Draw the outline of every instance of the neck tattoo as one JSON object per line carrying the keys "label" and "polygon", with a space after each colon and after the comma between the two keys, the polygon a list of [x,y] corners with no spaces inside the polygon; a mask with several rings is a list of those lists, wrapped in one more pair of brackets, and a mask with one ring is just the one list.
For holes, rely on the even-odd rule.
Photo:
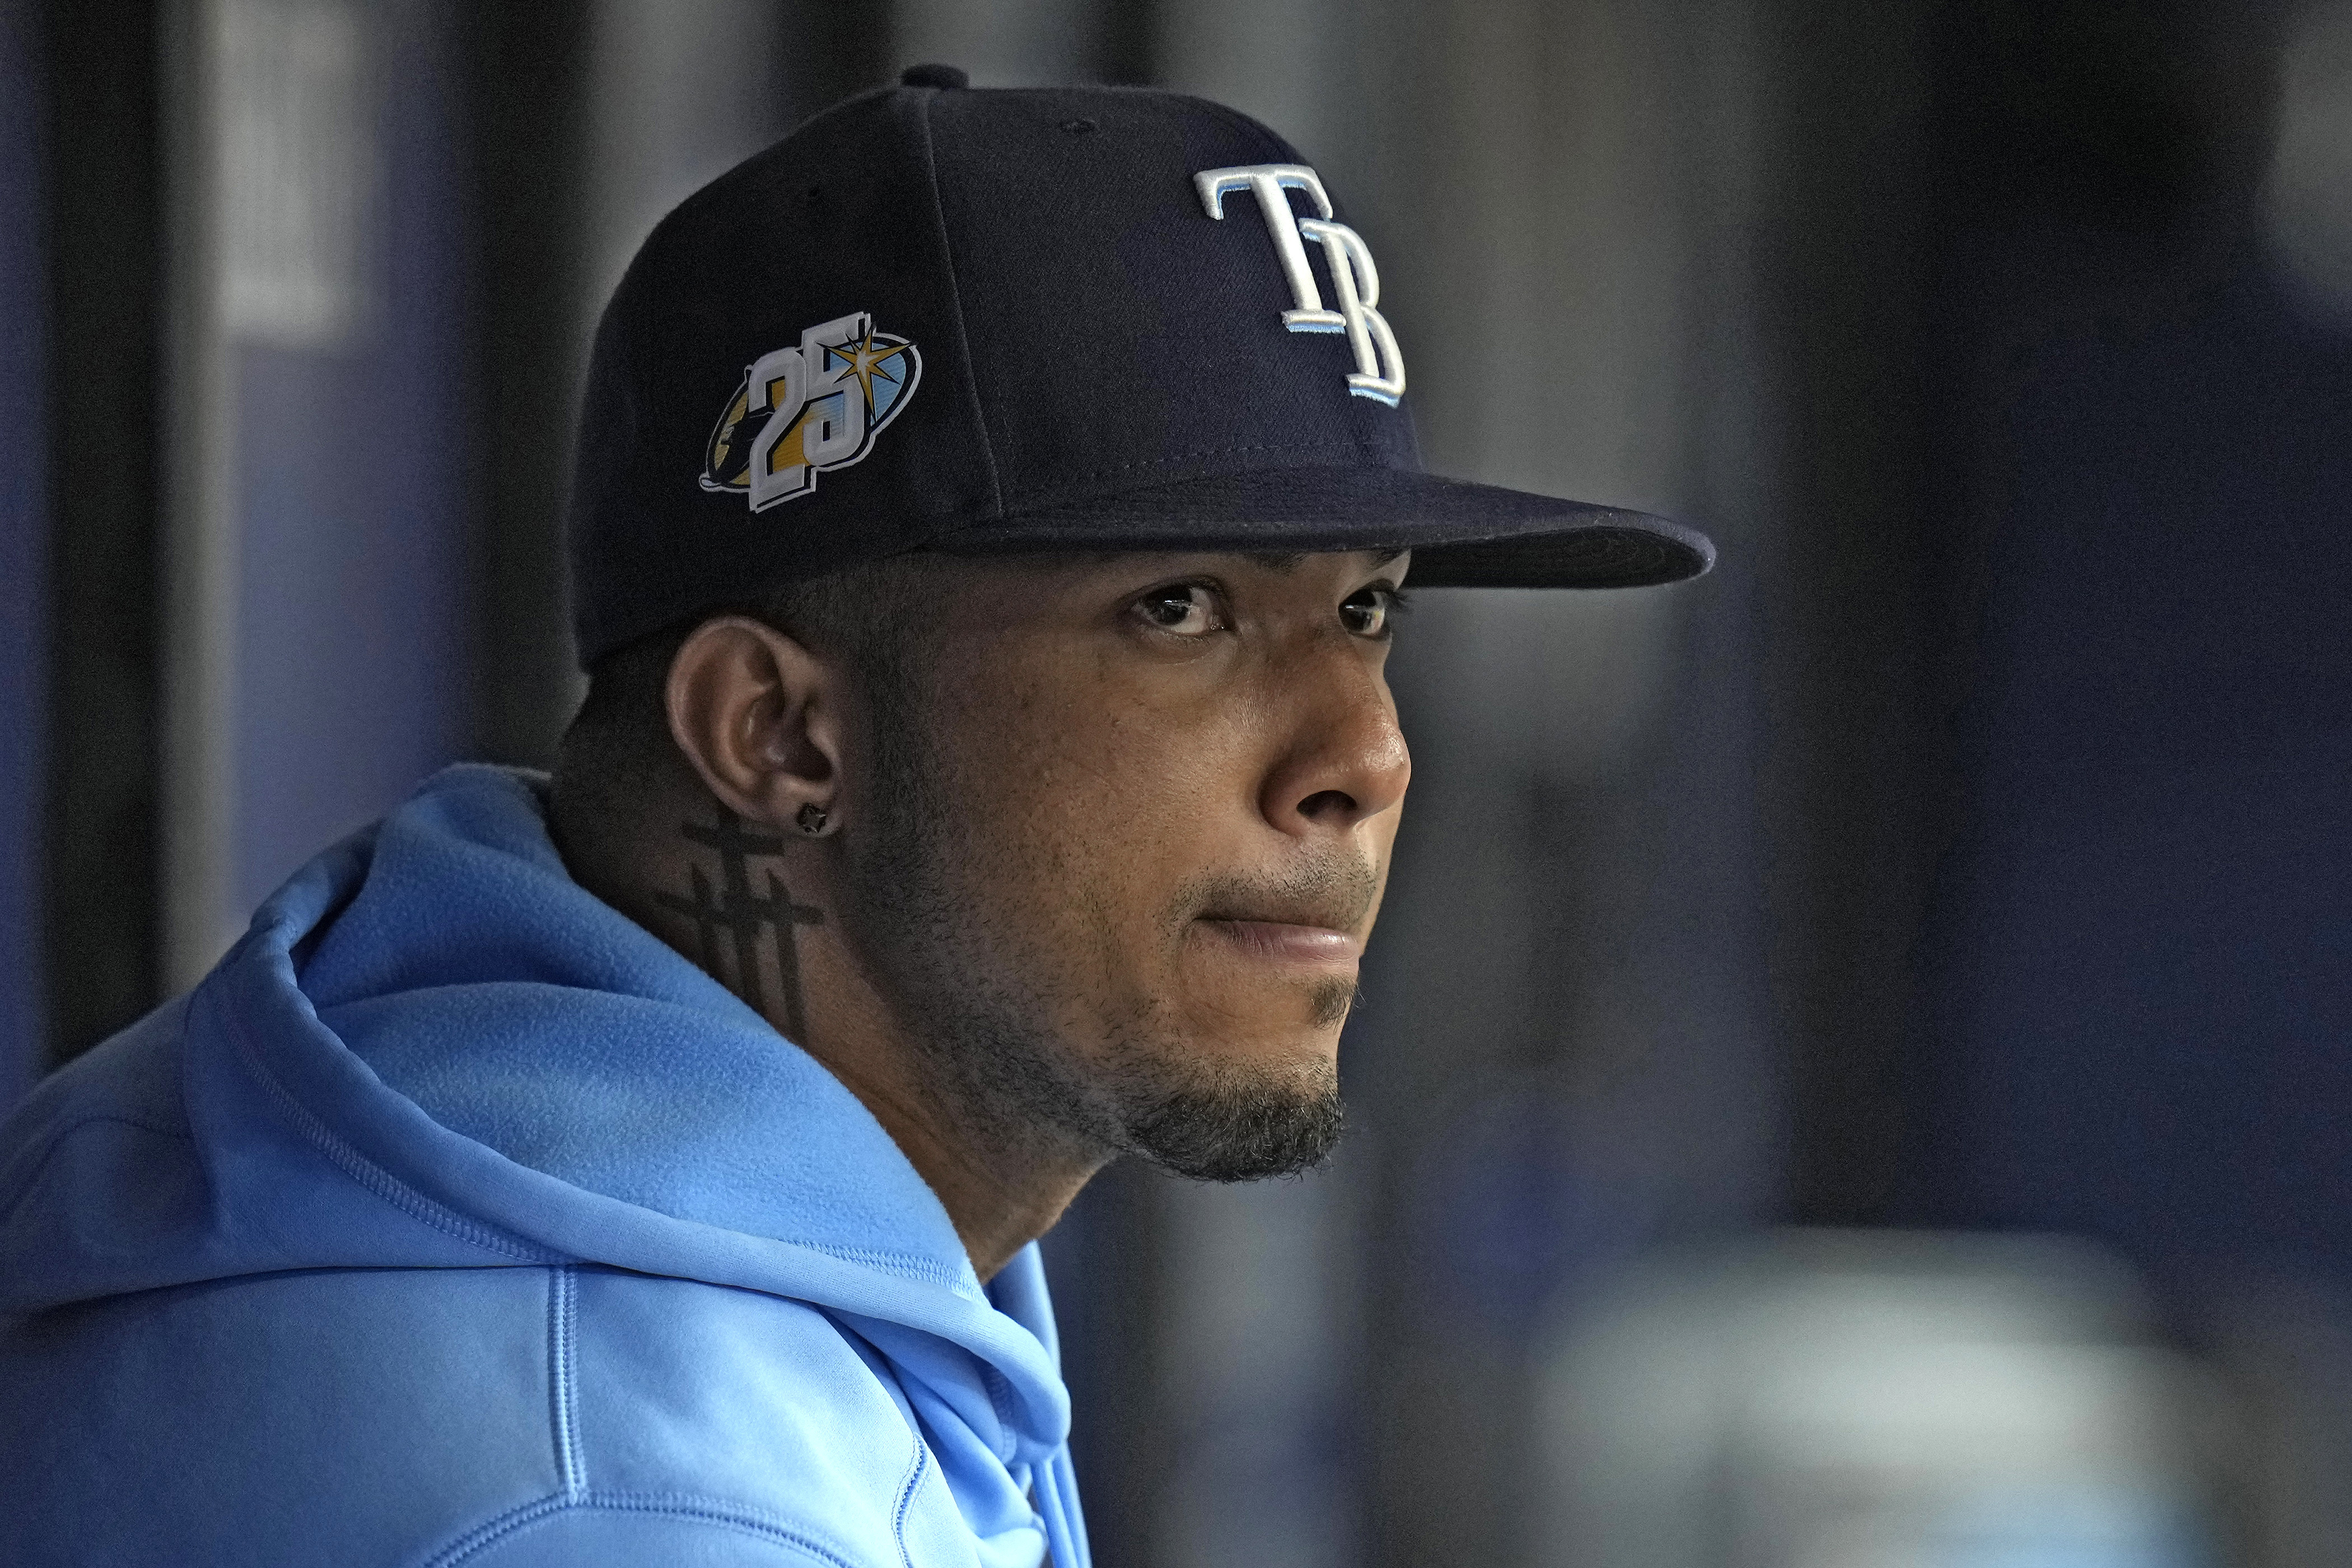
{"label": "neck tattoo", "polygon": [[824,923],[821,908],[795,903],[773,870],[765,872],[765,895],[753,893],[748,858],[781,857],[786,845],[781,837],[746,832],[739,816],[719,805],[716,826],[688,821],[678,829],[688,841],[719,854],[722,885],[715,889],[700,864],[690,868],[691,898],[657,890],[655,902],[696,922],[705,969],[723,980],[722,955],[730,945],[738,992],[752,1008],[764,1016],[766,1008],[760,961],[760,938],[763,929],[773,928],[786,1036],[799,1043],[804,1025],[794,926]]}

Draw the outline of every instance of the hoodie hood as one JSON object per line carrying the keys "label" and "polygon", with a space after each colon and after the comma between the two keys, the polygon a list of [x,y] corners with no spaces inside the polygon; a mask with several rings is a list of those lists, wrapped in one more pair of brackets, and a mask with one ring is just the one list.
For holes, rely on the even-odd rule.
{"label": "hoodie hood", "polygon": [[[321,855],[262,906],[249,931],[194,992],[42,1085],[0,1133],[0,1311],[26,1311],[143,1289],[292,1269],[591,1264],[784,1296],[820,1308],[887,1363],[976,1535],[1027,1534],[1034,1498],[1058,1565],[1083,1568],[1085,1549],[1065,1447],[1069,1416],[1040,1261],[1033,1245],[984,1289],[943,1207],[872,1114],[827,1070],[703,972],[571,879],[545,831],[541,780],[508,770],[459,766],[438,775],[393,816]],[[75,1131],[97,1119],[156,1144],[138,1163],[156,1180],[135,1195]],[[142,1037],[173,1024],[180,1037],[177,1083],[134,1072]]]}

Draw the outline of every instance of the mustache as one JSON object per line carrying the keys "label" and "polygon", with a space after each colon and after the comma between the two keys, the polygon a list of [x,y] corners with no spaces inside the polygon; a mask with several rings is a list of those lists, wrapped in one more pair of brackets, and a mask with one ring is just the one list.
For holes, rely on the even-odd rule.
{"label": "mustache", "polygon": [[1210,874],[1187,884],[1174,904],[1176,927],[1198,919],[1247,920],[1305,925],[1354,932],[1360,928],[1381,894],[1384,878],[1379,865],[1345,850],[1311,851],[1276,872]]}

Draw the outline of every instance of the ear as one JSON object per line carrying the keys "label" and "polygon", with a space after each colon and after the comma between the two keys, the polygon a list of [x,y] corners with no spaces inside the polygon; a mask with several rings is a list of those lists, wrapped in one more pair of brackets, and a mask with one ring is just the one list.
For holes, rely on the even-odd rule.
{"label": "ear", "polygon": [[670,665],[665,694],[668,727],[677,746],[718,800],[740,816],[778,827],[793,826],[804,806],[814,805],[827,822],[838,812],[844,712],[842,673],[778,630],[746,616],[724,616],[703,623],[686,638]]}

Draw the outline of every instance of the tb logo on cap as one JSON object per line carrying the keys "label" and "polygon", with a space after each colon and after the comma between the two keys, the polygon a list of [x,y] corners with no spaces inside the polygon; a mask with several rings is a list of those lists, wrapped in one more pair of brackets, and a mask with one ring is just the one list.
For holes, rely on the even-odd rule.
{"label": "tb logo on cap", "polygon": [[[1209,217],[1222,220],[1224,195],[1245,189],[1254,195],[1271,234],[1281,266],[1294,293],[1295,308],[1282,312],[1283,324],[1293,332],[1347,333],[1358,369],[1346,377],[1350,394],[1396,406],[1406,386],[1402,357],[1391,328],[1376,308],[1380,290],[1378,273],[1367,246],[1351,228],[1332,221],[1333,206],[1314,170],[1300,164],[1265,164],[1213,169],[1195,174],[1195,184]],[[1304,241],[1311,238],[1322,246],[1337,298],[1338,310],[1326,309],[1311,271]],[[1321,216],[1301,220],[1294,214],[1287,194],[1293,189],[1307,192]]]}
{"label": "tb logo on cap", "polygon": [[920,378],[920,355],[905,338],[874,331],[870,313],[860,311],[804,330],[798,345],[768,352],[752,363],[709,437],[700,487],[710,491],[746,491],[753,512],[814,492],[816,472],[854,465],[870,451],[875,437],[905,405]]}

